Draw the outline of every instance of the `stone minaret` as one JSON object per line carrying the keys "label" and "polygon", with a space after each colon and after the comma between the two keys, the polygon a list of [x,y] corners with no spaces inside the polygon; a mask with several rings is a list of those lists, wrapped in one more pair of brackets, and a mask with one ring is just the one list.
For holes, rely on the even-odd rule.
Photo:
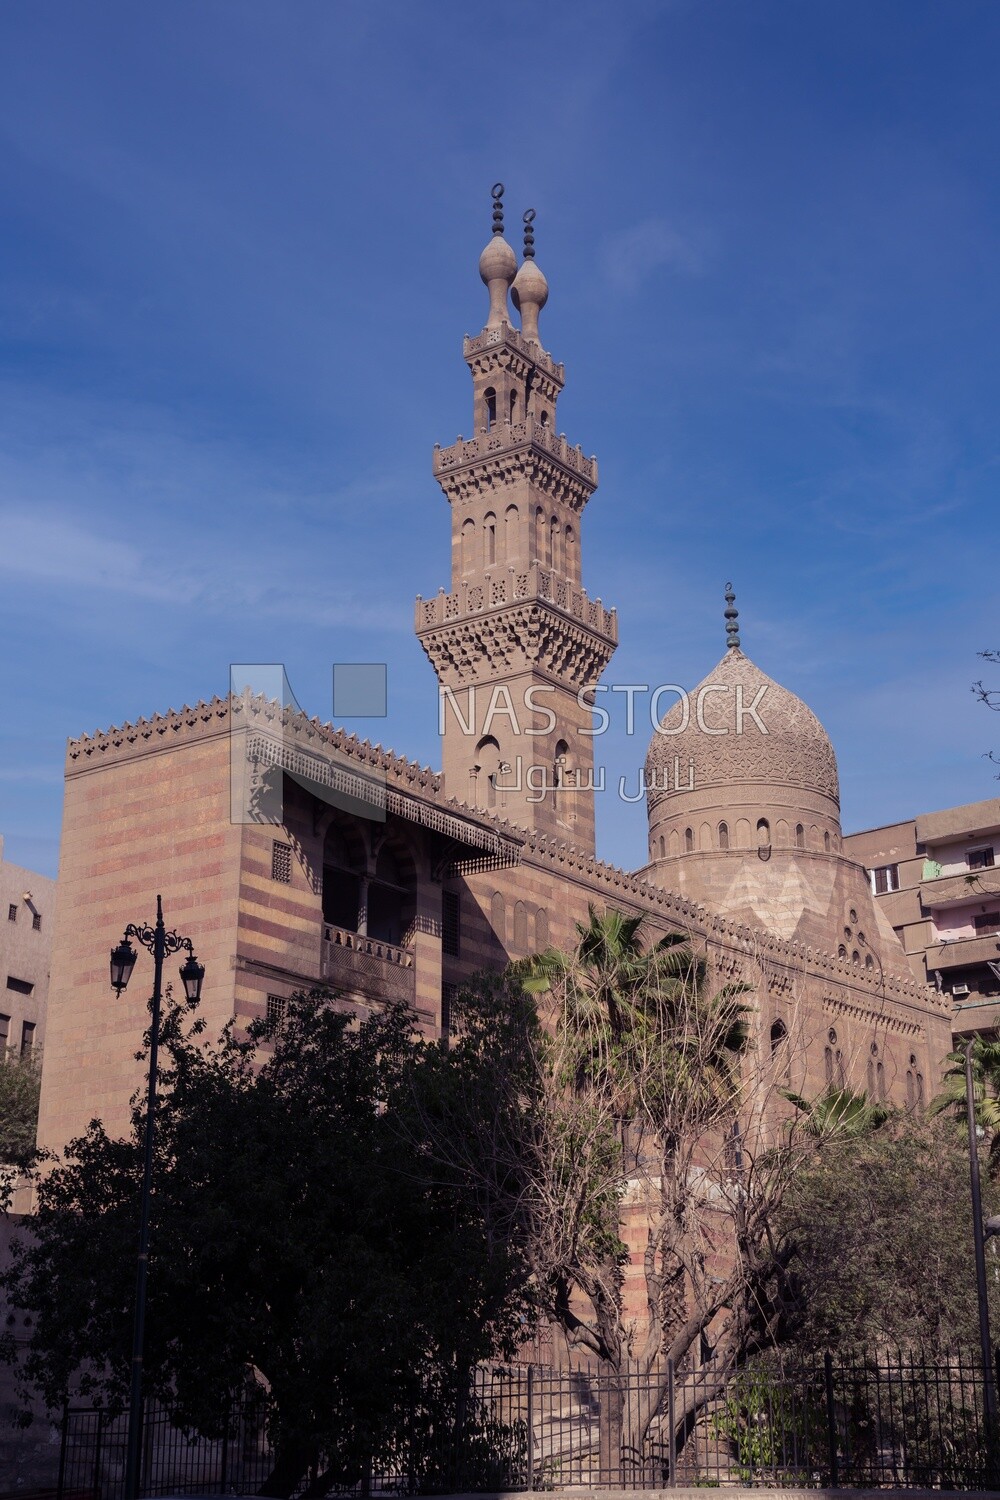
{"label": "stone minaret", "polygon": [[[537,318],[548,297],[547,281],[534,261],[533,211],[526,212],[522,266],[503,237],[502,183],[494,187],[493,237],[480,257],[479,270],[491,298],[486,326],[476,338],[465,337],[463,352],[473,380],[473,437],[434,451],[433,469],[452,511],[452,591],[416,603],[416,632],[439,678],[445,790],[450,796],[594,851],[594,745],[588,701],[617,644],[617,616],[581,587],[580,531],[583,509],[598,484],[597,463],[557,432],[557,406],[565,372],[540,345]],[[520,314],[521,330],[512,325],[507,292]]]}

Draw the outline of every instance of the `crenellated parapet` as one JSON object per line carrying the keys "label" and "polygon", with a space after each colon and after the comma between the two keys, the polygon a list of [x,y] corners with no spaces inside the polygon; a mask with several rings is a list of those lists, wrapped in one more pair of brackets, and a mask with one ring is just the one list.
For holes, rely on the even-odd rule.
{"label": "crenellated parapet", "polygon": [[456,443],[446,448],[435,445],[433,457],[433,474],[442,485],[451,474],[469,467],[481,466],[496,458],[515,457],[518,461],[517,473],[539,483],[540,474],[524,471],[524,459],[527,454],[552,461],[580,482],[581,497],[573,508],[580,510],[598,484],[598,464],[595,456],[586,457],[580,445],[571,446],[563,433],[557,434],[548,426],[536,420],[529,419],[519,422],[504,422],[469,439],[459,437]]}
{"label": "crenellated parapet", "polygon": [[519,357],[524,363],[525,374],[532,367],[551,382],[553,399],[564,386],[565,372],[563,364],[556,361],[535,342],[529,342],[517,328],[506,322],[496,327],[488,327],[474,337],[465,334],[463,342],[463,356],[474,373],[492,358],[498,361],[494,368],[500,368],[500,359],[512,356]]}
{"label": "crenellated parapet", "polygon": [[499,606],[530,600],[545,601],[615,645],[618,640],[618,622],[616,609],[604,607],[600,597],[591,601],[586,590],[573,584],[553,571],[534,562],[522,570],[513,566],[485,573],[482,582],[462,580],[458,589],[448,594],[442,589],[430,600],[417,597],[415,614],[416,633],[475,616]]}

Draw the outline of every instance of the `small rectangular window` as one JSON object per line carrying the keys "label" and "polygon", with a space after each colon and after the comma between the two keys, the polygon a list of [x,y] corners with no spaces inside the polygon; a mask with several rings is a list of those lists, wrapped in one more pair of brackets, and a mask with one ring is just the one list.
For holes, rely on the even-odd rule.
{"label": "small rectangular window", "polygon": [[16,921],[17,918],[18,908],[16,903],[10,903],[8,909],[8,920],[12,922]]}
{"label": "small rectangular window", "polygon": [[27,981],[8,974],[6,982],[6,988],[13,992],[29,996],[33,993],[34,986],[33,982]]}
{"label": "small rectangular window", "polygon": [[34,1046],[35,1028],[35,1023],[24,1021],[22,1024],[20,1056],[24,1057],[28,1055],[32,1052]]}
{"label": "small rectangular window", "polygon": [[41,913],[34,913],[33,915],[32,922],[33,930],[38,931],[41,929],[42,921]]}
{"label": "small rectangular window", "polygon": [[995,863],[994,849],[991,845],[987,847],[968,851],[968,869],[974,870],[994,867]]}
{"label": "small rectangular window", "polygon": [[444,891],[442,895],[442,952],[452,956],[459,956],[461,947],[460,918],[460,905],[459,896],[456,892]]}
{"label": "small rectangular window", "polygon": [[990,934],[1000,932],[1000,910],[974,916],[974,924],[976,932],[982,934]]}
{"label": "small rectangular window", "polygon": [[287,997],[272,994],[267,996],[266,1007],[266,1023],[268,1036],[273,1038],[279,1034],[283,1028],[287,1012]]}
{"label": "small rectangular window", "polygon": [[443,982],[441,989],[441,1041],[446,1051],[450,1042],[452,1015],[458,987],[455,983]]}
{"label": "small rectangular window", "polygon": [[274,839],[272,847],[272,878],[275,882],[290,884],[292,876],[292,849],[290,844]]}

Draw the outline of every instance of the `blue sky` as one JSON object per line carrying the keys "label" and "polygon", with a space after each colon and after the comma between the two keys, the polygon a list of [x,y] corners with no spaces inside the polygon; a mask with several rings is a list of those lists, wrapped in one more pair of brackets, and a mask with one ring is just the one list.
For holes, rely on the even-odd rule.
{"label": "blue sky", "polygon": [[[437,766],[435,680],[412,634],[413,598],[448,582],[449,515],[430,473],[430,451],[472,425],[461,335],[481,328],[487,304],[475,265],[489,231],[489,184],[505,180],[510,223],[533,204],[538,258],[551,283],[542,339],[568,370],[559,426],[601,460],[601,485],[584,519],[583,560],[587,588],[620,608],[621,643],[609,681],[697,683],[723,652],[722,588],[735,580],[745,647],[763,669],[803,696],[827,726],[839,754],[845,830],[997,793],[986,749],[1000,742],[1000,723],[972,698],[980,648],[996,646],[1000,211],[999,6],[970,0],[739,0],[470,4],[409,0],[172,0],[167,6],[46,0],[0,13],[0,608],[3,618],[0,819],[8,859],[55,873],[65,738],[226,690],[230,661],[283,661],[302,706],[328,717],[332,661],[387,661],[389,717],[348,727]],[[608,796],[599,809],[599,852],[625,866],[643,862],[645,811]],[[640,763],[649,725],[628,742],[620,721],[602,748],[613,780]]]}

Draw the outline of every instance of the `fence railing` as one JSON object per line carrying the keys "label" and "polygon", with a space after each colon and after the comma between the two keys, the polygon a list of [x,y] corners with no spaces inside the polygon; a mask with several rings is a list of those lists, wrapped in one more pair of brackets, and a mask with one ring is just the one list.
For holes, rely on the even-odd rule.
{"label": "fence railing", "polygon": [[[986,1489],[999,1487],[998,1435],[988,1433],[984,1415],[984,1373],[980,1360],[962,1353],[927,1360],[911,1355],[828,1354],[811,1359],[774,1350],[731,1372],[711,1362],[690,1369],[616,1373],[597,1367],[554,1369],[521,1364],[479,1366],[446,1421],[416,1409],[396,1445],[378,1454],[354,1489],[365,1496],[505,1490],[711,1486]],[[272,1467],[263,1399],[240,1401],[216,1436],[185,1434],[174,1426],[166,1409],[151,1404],[144,1423],[142,1494],[254,1493]],[[121,1500],[127,1416],[111,1417],[94,1409],[69,1408],[64,1416],[58,1499]]]}

